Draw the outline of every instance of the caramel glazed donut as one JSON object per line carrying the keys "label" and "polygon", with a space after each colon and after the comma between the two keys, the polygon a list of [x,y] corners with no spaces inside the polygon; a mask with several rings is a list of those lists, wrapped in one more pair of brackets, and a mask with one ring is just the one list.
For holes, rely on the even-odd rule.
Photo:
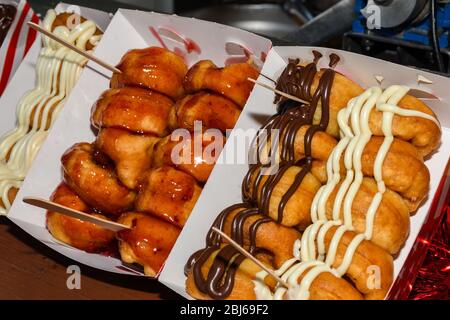
{"label": "caramel glazed donut", "polygon": [[[78,143],[65,152],[61,160],[64,176],[64,184],[58,188],[52,199],[58,203],[130,226],[131,230],[121,231],[113,236],[118,239],[119,250],[122,261],[143,266],[145,275],[154,276],[158,274],[196,202],[220,152],[214,154],[212,159],[192,153],[194,141],[200,141],[205,149],[213,144],[223,146],[223,142],[216,142],[206,132],[201,134],[194,132],[194,121],[203,120],[203,129],[216,128],[223,132],[233,127],[242,109],[232,98],[244,104],[252,88],[247,85],[247,77],[254,77],[257,71],[247,64],[238,64],[219,69],[210,62],[205,63],[201,61],[188,70],[183,59],[168,50],[152,47],[146,49],[132,50],[123,57],[118,67],[122,70],[122,74],[115,74],[111,80],[111,88],[105,91],[93,106],[91,114],[92,125],[98,132],[94,143]],[[47,227],[55,238],[74,247],[90,252],[101,252],[115,244],[106,230],[50,211],[47,217]],[[172,138],[170,132],[179,127],[188,130],[190,136],[183,142],[191,148],[183,149],[178,155],[182,161],[174,161],[173,150],[179,142]],[[211,84],[211,75],[220,76],[222,84]],[[222,88],[233,88],[233,90],[217,92]],[[208,66],[199,69],[199,65]]]}
{"label": "caramel glazed donut", "polygon": [[[392,86],[385,90],[375,87],[365,90],[332,69],[340,59],[332,53],[330,57],[330,68],[318,70],[316,64],[322,55],[314,50],[314,62],[304,65],[291,60],[276,84],[279,89],[309,102],[299,106],[276,96],[279,113],[269,119],[262,129],[280,129],[280,146],[271,143],[272,137],[261,130],[254,141],[253,164],[243,182],[242,191],[244,203],[229,207],[220,214],[213,226],[221,229],[270,268],[288,284],[288,289],[281,285],[252,261],[246,258],[211,231],[207,234],[206,247],[192,255],[186,265],[186,291],[194,298],[203,299],[384,299],[393,281],[393,256],[401,249],[409,233],[409,216],[422,202],[428,190],[429,173],[422,160],[436,149],[440,141],[440,125],[432,111],[422,102],[407,94],[409,89],[404,86]],[[279,166],[278,170],[267,161],[270,157],[275,158]],[[303,232],[293,240],[291,232],[296,230]]]}
{"label": "caramel glazed donut", "polygon": [[[84,57],[46,37],[43,37],[43,45],[36,64],[36,74],[37,80],[36,87],[24,95],[17,105],[17,126],[0,137],[0,214],[7,214],[24,179],[38,151],[48,135],[48,131],[62,109],[65,101],[78,79],[87,61]],[[102,32],[93,21],[80,17],[80,24],[73,28],[67,27],[67,21],[73,14],[66,13],[58,14],[53,10],[49,10],[42,23],[43,27],[83,50],[89,51],[93,50],[102,37]]]}

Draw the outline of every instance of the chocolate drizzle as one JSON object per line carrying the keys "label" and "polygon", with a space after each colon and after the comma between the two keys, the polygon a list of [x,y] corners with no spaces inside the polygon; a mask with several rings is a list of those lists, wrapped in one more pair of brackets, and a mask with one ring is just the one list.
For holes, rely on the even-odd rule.
{"label": "chocolate drizzle", "polygon": [[[236,270],[245,258],[235,248],[230,245],[222,245],[221,237],[216,233],[211,228],[207,235],[206,242],[206,249],[199,250],[191,256],[186,265],[185,274],[192,268],[194,275],[195,284],[200,291],[207,294],[215,299],[223,299],[227,297],[233,288]],[[259,215],[258,209],[250,207],[249,204],[244,203],[231,206],[222,211],[213,223],[213,227],[223,230],[226,221],[230,215],[238,211],[231,221],[231,228],[230,235],[240,246],[245,246],[244,235],[244,226],[247,219]],[[257,251],[256,237],[259,226],[272,220],[261,215],[249,227],[249,240],[248,251],[254,255]],[[214,252],[218,252],[209,270],[206,279],[203,275],[202,268],[209,258]]]}
{"label": "chocolate drizzle", "polygon": [[[246,247],[252,255],[258,252],[256,235],[259,227],[265,223],[272,221],[269,217],[270,203],[274,189],[289,169],[294,166],[302,168],[296,175],[292,184],[282,197],[277,208],[277,222],[282,224],[286,205],[299,188],[306,175],[311,171],[313,159],[312,154],[312,141],[315,134],[320,131],[325,131],[329,124],[331,88],[333,84],[335,73],[333,69],[339,61],[339,57],[334,54],[330,55],[329,69],[318,71],[317,64],[323,56],[319,51],[313,51],[314,58],[313,62],[302,66],[299,59],[290,60],[277,82],[277,89],[309,102],[309,104],[296,104],[279,95],[275,96],[275,101],[278,105],[278,113],[268,119],[259,131],[253,142],[253,149],[252,164],[242,183],[242,195],[244,203],[235,205],[223,210],[212,226],[223,230],[225,222],[230,215],[238,211],[232,219],[230,235],[240,245]],[[210,296],[215,299],[223,299],[229,296],[233,288],[236,270],[245,258],[230,245],[223,244],[219,235],[211,229],[208,233],[206,241],[206,248],[194,253],[186,264],[185,272],[192,270],[196,286],[201,292]],[[305,125],[309,126],[304,136],[304,155],[298,159],[295,150],[295,144],[298,131]],[[255,216],[259,216],[250,226],[248,230],[248,243],[245,242],[245,230],[244,226],[247,219]],[[202,268],[211,256],[217,253],[211,264],[206,279],[203,275]],[[269,159],[277,159],[277,166],[271,166]],[[315,124],[314,119],[315,114],[320,115],[320,121]],[[278,132],[278,136],[273,136],[274,132]],[[318,73],[320,78],[316,79]]]}
{"label": "chocolate drizzle", "polygon": [[[324,69],[313,95],[311,94],[314,78],[318,72],[317,63],[322,55],[315,50],[313,62],[305,66],[299,65],[299,59],[291,60],[276,84],[278,89],[310,102],[309,105],[299,105],[284,112],[271,117],[259,132],[255,140],[255,146],[258,156],[266,147],[268,156],[274,157],[273,152],[279,152],[280,160],[278,171],[267,178],[262,185],[262,169],[268,163],[262,163],[259,155],[256,164],[252,166],[244,179],[242,187],[243,199],[255,205],[259,204],[260,214],[269,215],[270,200],[274,189],[289,168],[293,166],[302,167],[301,171],[297,174],[292,185],[283,196],[278,206],[277,222],[282,224],[284,211],[287,203],[296,192],[312,166],[312,141],[315,134],[319,131],[325,131],[329,122],[329,101],[335,73],[334,69]],[[310,125],[304,136],[304,157],[296,160],[295,149],[295,142],[298,131],[305,125]],[[272,148],[277,145],[271,142],[273,129],[279,129],[280,147]],[[313,123],[316,112],[320,104],[321,119],[317,125]],[[330,65],[335,66],[338,62],[339,57],[333,53],[330,57]],[[259,144],[263,134],[267,135],[263,145]],[[282,97],[278,96],[274,100],[283,103]]]}

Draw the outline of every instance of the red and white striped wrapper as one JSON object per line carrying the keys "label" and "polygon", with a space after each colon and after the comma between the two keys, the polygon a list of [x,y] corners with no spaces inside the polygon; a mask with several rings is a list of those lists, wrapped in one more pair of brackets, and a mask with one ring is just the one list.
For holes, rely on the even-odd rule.
{"label": "red and white striped wrapper", "polygon": [[[35,23],[39,23],[39,18],[33,11],[29,4],[26,0],[17,0],[13,1],[6,1],[5,3],[17,4],[17,13],[4,41],[0,49],[0,96],[1,96],[9,81],[32,45],[36,39],[36,31],[27,26],[27,22],[31,21]],[[0,3],[4,3],[1,0]]]}

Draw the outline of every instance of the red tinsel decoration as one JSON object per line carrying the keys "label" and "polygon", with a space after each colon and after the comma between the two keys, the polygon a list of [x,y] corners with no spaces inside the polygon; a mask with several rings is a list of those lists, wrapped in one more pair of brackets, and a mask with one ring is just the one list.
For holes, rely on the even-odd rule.
{"label": "red tinsel decoration", "polygon": [[448,207],[446,211],[446,215],[443,220],[432,241],[430,242],[425,261],[420,269],[411,293],[409,299],[414,300],[450,300],[450,213],[450,207]]}

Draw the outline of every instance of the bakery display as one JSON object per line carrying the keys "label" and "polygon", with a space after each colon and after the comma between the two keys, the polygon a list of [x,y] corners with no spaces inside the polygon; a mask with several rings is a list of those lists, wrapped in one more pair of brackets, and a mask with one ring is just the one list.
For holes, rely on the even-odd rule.
{"label": "bakery display", "polygon": [[[85,58],[67,48],[63,47],[47,37],[43,37],[42,47],[36,65],[36,83],[34,89],[26,93],[18,103],[16,111],[17,117],[16,127],[0,137],[0,214],[6,214],[10,208],[15,196],[23,181],[36,155],[47,136],[50,128],[64,105],[65,100],[69,95],[87,62]],[[53,10],[49,10],[42,23],[43,27],[66,40],[81,49],[89,51],[93,50],[102,37],[102,32],[94,22],[79,16],[79,24],[73,26],[68,21],[73,21],[71,12],[58,14]]]}
{"label": "bakery display", "polygon": [[[66,151],[61,160],[65,185],[78,200],[79,210],[91,214],[99,214],[111,220],[131,227],[115,234],[121,259],[124,263],[141,265],[146,276],[154,276],[158,274],[195,205],[224,145],[226,131],[232,129],[253,86],[245,79],[258,76],[258,71],[249,63],[232,64],[223,68],[213,67],[208,72],[222,75],[215,87],[207,84],[207,75],[198,73],[198,66],[208,62],[200,61],[189,69],[182,57],[166,49],[155,47],[127,51],[117,67],[122,73],[115,72],[110,81],[110,86],[93,105],[90,120],[97,137],[93,143],[80,142],[74,145]],[[61,241],[81,250],[92,251],[104,242],[95,239],[101,229],[78,241],[79,220],[72,218],[62,218],[56,213],[49,212],[47,226],[51,234]],[[198,81],[203,84],[194,87],[192,83]],[[234,88],[224,92],[222,88]],[[93,244],[91,249],[85,242]],[[207,129],[215,132],[199,131]],[[199,143],[200,153],[196,150]],[[238,99],[240,106],[233,99]]]}
{"label": "bakery display", "polygon": [[[286,288],[252,261],[241,254],[211,229],[206,238],[206,247],[194,253],[186,264],[186,292],[196,299],[384,299],[393,281],[393,261],[404,244],[410,229],[410,218],[428,195],[430,176],[424,161],[439,147],[441,133],[440,124],[433,112],[425,103],[408,94],[409,88],[401,85],[392,85],[385,89],[374,87],[364,89],[344,75],[334,70],[340,59],[334,54],[329,55],[329,68],[319,69],[317,65],[322,55],[314,50],[312,63],[301,63],[299,59],[291,60],[277,81],[276,89],[306,101],[302,104],[286,100],[283,96],[275,96],[278,113],[268,119],[255,138],[251,155],[252,162],[242,185],[243,204],[233,205],[222,212],[212,226],[220,229],[288,283]],[[263,241],[276,231],[262,231],[269,225],[297,232],[295,239],[279,235],[269,249]],[[230,212],[241,211],[233,217]],[[272,130],[279,130],[276,136]]]}
{"label": "bakery display", "polygon": [[[111,20],[105,13],[86,10],[80,12],[108,29],[79,81],[48,135],[19,191],[13,187],[2,197],[14,202],[7,218],[45,245],[81,264],[113,274],[148,275],[186,298],[215,299],[395,299],[406,296],[420,258],[420,248],[426,247],[424,229],[431,233],[447,186],[443,172],[450,143],[445,108],[449,99],[446,78],[334,49],[295,47],[271,47],[268,40],[239,30],[206,22],[161,14],[122,10]],[[0,102],[6,114],[0,122],[4,128],[13,128],[15,102],[34,84],[34,63],[41,47],[36,43]],[[397,103],[385,103],[394,109],[391,126],[392,142],[386,147],[383,116],[387,112],[378,100],[397,83],[413,88]],[[224,236],[211,229],[205,245],[204,238],[216,217],[215,225],[250,253],[241,256]],[[47,200],[86,213],[81,216],[53,204]],[[361,116],[374,100],[368,121]],[[8,168],[0,166],[0,180],[8,175]],[[287,97],[285,93],[305,101],[301,104]],[[282,91],[273,104],[275,87]],[[252,62],[263,67],[261,77]],[[380,151],[387,148],[380,168]],[[442,135],[435,121],[437,116],[442,125]],[[381,95],[373,89],[367,92],[374,85],[381,88]],[[216,34],[212,41],[203,30]],[[79,221],[64,214],[79,216]],[[258,135],[248,151],[256,131]],[[218,157],[223,147],[227,153]]]}

